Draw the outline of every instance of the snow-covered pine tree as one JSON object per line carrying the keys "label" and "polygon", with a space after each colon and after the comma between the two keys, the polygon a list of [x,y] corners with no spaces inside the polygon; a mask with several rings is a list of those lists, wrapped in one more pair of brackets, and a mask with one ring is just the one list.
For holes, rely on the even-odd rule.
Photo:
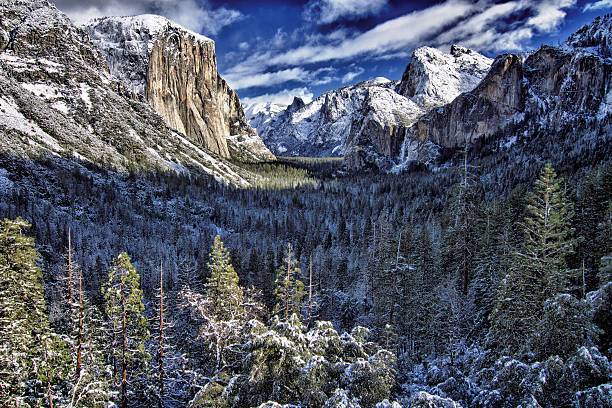
{"label": "snow-covered pine tree", "polygon": [[243,290],[239,285],[239,279],[230,260],[230,253],[224,246],[218,234],[215,238],[208,265],[210,276],[205,285],[206,295],[211,299],[215,317],[219,320],[230,320],[241,313],[240,309],[244,295]]}
{"label": "snow-covered pine tree", "polygon": [[294,313],[301,317],[301,312],[302,306],[306,293],[304,289],[304,285],[297,277],[301,274],[301,270],[297,266],[298,261],[294,257],[292,245],[288,243],[283,264],[278,269],[274,292],[277,302],[274,308],[274,314],[283,318],[287,319]]}
{"label": "snow-covered pine tree", "polygon": [[[128,391],[133,396],[141,385],[137,383],[146,377],[149,354],[145,349],[145,343],[149,337],[148,322],[144,315],[143,295],[140,286],[140,277],[133,265],[127,253],[122,252],[114,261],[108,275],[108,280],[102,289],[106,303],[106,314],[110,321],[113,340],[110,344],[110,349],[115,377],[115,383],[120,383],[121,389],[121,408],[126,408],[128,404]],[[121,361],[121,373],[117,376],[117,361]],[[128,382],[133,386],[128,390]]]}
{"label": "snow-covered pine tree", "polygon": [[[23,233],[31,226],[28,222],[18,218],[14,220],[6,219],[0,222],[0,299],[0,384],[0,400],[7,406],[27,406],[26,397],[36,397],[44,394],[48,404],[53,404],[52,384],[65,377],[67,364],[65,348],[59,337],[52,332],[49,324],[43,291],[42,272],[38,264],[40,256],[34,244],[34,240]],[[39,381],[44,384],[45,389],[37,389]]]}
{"label": "snow-covered pine tree", "polygon": [[522,249],[512,252],[508,275],[503,280],[499,290],[495,307],[490,317],[491,325],[491,339],[500,347],[506,348],[512,352],[517,352],[525,347],[536,334],[536,329],[543,314],[546,300],[568,290],[568,273],[566,265],[566,257],[571,254],[576,243],[570,223],[574,213],[572,203],[567,199],[560,180],[550,164],[546,164],[535,184],[535,191],[529,195],[528,213],[523,224],[525,233]]}

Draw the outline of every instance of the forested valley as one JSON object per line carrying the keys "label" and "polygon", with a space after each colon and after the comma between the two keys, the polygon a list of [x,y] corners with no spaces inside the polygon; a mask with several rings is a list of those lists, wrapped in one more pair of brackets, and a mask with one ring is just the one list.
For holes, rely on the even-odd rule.
{"label": "forested valley", "polygon": [[[343,174],[338,162],[306,159],[245,166],[262,177],[260,186],[242,189],[207,178],[161,173],[120,175],[85,163],[49,158],[33,162],[13,157],[2,157],[1,218],[0,256],[3,324],[1,398],[6,406],[108,406],[108,400],[119,406],[216,407],[277,406],[335,407],[440,406],[512,407],[537,401],[540,406],[604,406],[610,402],[610,305],[612,293],[612,167],[608,164],[589,166],[592,156],[568,162],[561,157],[499,166],[490,162],[482,144],[467,152],[448,152],[449,162],[433,171],[421,166],[399,174]],[[509,158],[495,151],[495,161]]]}

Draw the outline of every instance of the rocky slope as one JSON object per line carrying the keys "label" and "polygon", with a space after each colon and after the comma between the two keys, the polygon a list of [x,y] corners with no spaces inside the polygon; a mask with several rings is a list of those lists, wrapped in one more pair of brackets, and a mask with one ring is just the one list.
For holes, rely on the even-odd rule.
{"label": "rocky slope", "polygon": [[207,173],[225,181],[241,185],[248,185],[252,175],[187,139],[183,134],[168,128],[160,116],[154,112],[148,104],[142,102],[119,80],[109,72],[104,59],[85,31],[77,27],[62,13],[46,0],[16,0],[0,3],[0,36],[2,47],[0,55],[0,150],[2,154],[38,159],[53,156],[79,160],[121,172],[136,171],[147,172],[160,170],[193,173]]}
{"label": "rocky slope", "polygon": [[429,47],[416,49],[401,81],[390,81],[383,77],[328,92],[303,107],[297,100],[285,110],[278,107],[250,107],[249,119],[252,126],[257,128],[263,140],[275,154],[302,156],[344,156],[350,167],[360,168],[367,162],[376,160],[380,156],[400,154],[401,141],[391,140],[396,128],[408,126],[430,110],[448,103],[463,92],[473,89],[486,74],[492,61],[476,52],[453,45],[450,55]]}
{"label": "rocky slope", "polygon": [[[410,101],[411,105],[396,105],[397,109],[382,108],[381,99],[375,94],[364,104],[361,113],[351,125],[349,134],[345,144],[344,160],[346,167],[353,170],[373,166],[386,169],[394,164],[389,159],[399,155],[403,146],[403,139],[397,135],[428,112],[452,101],[463,92],[472,90],[486,75],[493,61],[472,50],[452,45],[450,55],[429,47],[422,47],[414,51],[411,60],[404,73],[402,79],[395,87],[396,95],[393,100],[404,98]],[[417,147],[419,154],[429,156],[436,151],[432,143],[426,143]],[[389,111],[394,116],[388,116]]]}
{"label": "rocky slope", "polygon": [[445,148],[455,148],[503,132],[511,127],[524,129],[513,137],[529,138],[539,132],[554,141],[554,134],[572,122],[579,121],[586,123],[601,120],[612,112],[612,62],[609,51],[612,18],[608,16],[597,20],[575,33],[564,45],[557,47],[544,46],[523,59],[520,55],[504,54],[497,58],[487,76],[473,91],[462,94],[449,104],[426,115],[409,128],[399,130],[395,136],[404,139],[400,161],[423,160],[426,156],[415,154],[412,148],[424,142],[434,143]]}
{"label": "rocky slope", "polygon": [[[109,17],[94,20],[84,27],[108,61],[111,73],[121,79],[131,91],[150,104],[162,117],[170,127],[185,135],[192,142],[227,158],[231,157],[231,153],[238,159],[269,160],[274,158],[258,138],[254,130],[248,125],[238,96],[218,73],[214,41],[208,38],[185,29],[161,16],[143,15],[131,17]],[[236,142],[244,139],[250,140],[248,144]]]}

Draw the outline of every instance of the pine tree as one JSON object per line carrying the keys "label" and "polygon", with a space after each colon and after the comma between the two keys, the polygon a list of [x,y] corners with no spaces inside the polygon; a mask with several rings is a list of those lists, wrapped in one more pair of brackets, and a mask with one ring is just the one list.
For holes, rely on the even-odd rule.
{"label": "pine tree", "polygon": [[67,328],[64,338],[66,344],[69,348],[72,363],[69,376],[71,389],[69,393],[70,401],[69,407],[104,407],[113,394],[109,389],[103,353],[103,342],[99,328],[104,326],[101,316],[97,309],[91,305],[84,292],[82,270],[74,260],[70,232],[68,232],[68,248],[66,256],[66,275],[67,294],[64,308],[67,316]]}
{"label": "pine tree", "polygon": [[230,261],[230,253],[224,246],[218,234],[214,240],[212,250],[209,256],[210,260],[208,266],[210,272],[210,276],[205,285],[207,296],[212,299],[215,317],[220,320],[230,320],[241,312],[237,309],[240,308],[243,301],[244,294],[242,289],[239,285],[239,278]]}
{"label": "pine tree", "polygon": [[42,271],[38,265],[40,256],[34,245],[34,240],[24,235],[24,231],[30,227],[29,223],[19,218],[15,220],[6,219],[0,222],[0,299],[0,383],[0,399],[8,406],[22,406],[24,402],[26,384],[35,386],[37,381],[41,381],[45,386],[47,404],[53,404],[51,385],[64,377],[67,365],[65,349],[62,342],[50,329],[43,292]]}
{"label": "pine tree", "polygon": [[528,213],[523,224],[525,233],[522,249],[513,252],[508,273],[502,283],[498,293],[496,305],[490,318],[492,339],[500,346],[504,346],[513,352],[517,352],[526,345],[529,340],[533,339],[547,299],[568,291],[568,274],[566,266],[566,257],[572,253],[576,241],[572,236],[573,230],[570,223],[573,216],[573,204],[567,200],[561,184],[550,164],[546,164],[535,184],[535,191],[529,196]]}
{"label": "pine tree", "polygon": [[294,258],[292,246],[288,242],[286,253],[283,264],[278,269],[274,292],[277,302],[274,308],[274,312],[277,316],[281,316],[286,320],[294,313],[300,315],[303,301],[305,296],[304,284],[297,278],[302,272],[297,266],[298,261]]}
{"label": "pine tree", "polygon": [[234,363],[239,354],[234,347],[242,341],[243,329],[249,320],[258,315],[263,307],[254,297],[250,291],[244,291],[239,285],[239,279],[230,261],[230,254],[221,241],[219,236],[216,235],[208,264],[210,275],[205,284],[205,295],[190,290],[187,286],[180,293],[182,307],[190,310],[192,317],[199,326],[199,338],[213,354],[214,367],[210,367],[212,373],[216,372],[226,365]]}
{"label": "pine tree", "polygon": [[[146,371],[147,364],[150,357],[145,348],[145,343],[149,337],[148,322],[144,315],[144,308],[142,291],[140,287],[140,278],[127,253],[123,252],[114,261],[108,275],[108,280],[103,289],[104,298],[106,302],[106,313],[109,319],[112,330],[111,356],[113,365],[113,372],[117,373],[117,361],[121,360],[121,407],[126,408],[128,403],[128,382],[135,385],[141,379]],[[135,389],[131,389],[129,393],[134,393]]]}

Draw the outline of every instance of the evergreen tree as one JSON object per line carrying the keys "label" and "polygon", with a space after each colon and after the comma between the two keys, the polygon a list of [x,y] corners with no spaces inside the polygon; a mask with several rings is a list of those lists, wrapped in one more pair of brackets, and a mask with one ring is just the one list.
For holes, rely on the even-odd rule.
{"label": "evergreen tree", "polygon": [[[48,405],[53,403],[51,385],[64,377],[67,364],[65,350],[61,341],[50,329],[43,292],[42,271],[38,265],[40,256],[34,245],[34,240],[24,235],[24,231],[30,227],[29,223],[19,218],[15,220],[6,219],[0,222],[0,370],[0,398],[6,406],[26,406],[26,388],[33,387],[35,392],[45,392]],[[46,385],[46,390],[36,390],[37,382],[41,382]]]}
{"label": "evergreen tree", "polygon": [[144,315],[143,295],[140,286],[140,278],[127,253],[123,252],[114,261],[108,275],[108,280],[103,288],[103,293],[106,304],[106,312],[110,324],[112,339],[110,350],[115,381],[117,384],[117,362],[121,362],[120,382],[121,386],[121,406],[125,408],[128,404],[128,383],[135,385],[129,391],[132,396],[143,386],[141,382],[146,375],[147,364],[150,357],[145,348],[145,343],[149,337],[148,322]]}
{"label": "evergreen tree", "polygon": [[238,276],[233,267],[230,260],[230,253],[224,246],[218,234],[214,240],[212,250],[209,256],[210,260],[208,264],[210,275],[205,285],[207,296],[212,300],[215,317],[220,320],[230,320],[241,312],[238,309],[242,306],[244,294],[242,288],[238,285],[239,280]]}
{"label": "evergreen tree", "polygon": [[274,308],[275,315],[280,316],[287,320],[293,313],[300,315],[305,295],[304,285],[297,277],[301,274],[301,270],[297,266],[298,261],[294,258],[292,246],[288,243],[285,257],[282,264],[278,269],[274,292],[277,302]]}
{"label": "evergreen tree", "polygon": [[255,298],[252,291],[244,291],[239,285],[239,279],[230,261],[230,253],[224,246],[219,236],[216,236],[209,256],[210,260],[208,264],[210,275],[205,284],[205,296],[191,290],[187,287],[181,291],[182,306],[190,310],[193,318],[199,326],[199,338],[213,354],[214,367],[210,367],[212,372],[216,372],[226,365],[234,363],[239,354],[234,347],[242,341],[243,329],[248,321],[262,313],[263,307]]}
{"label": "evergreen tree", "polygon": [[522,249],[513,252],[508,274],[503,280],[498,293],[496,304],[491,316],[491,328],[492,340],[514,352],[524,348],[528,341],[534,338],[542,315],[546,300],[568,290],[568,274],[566,266],[566,258],[573,250],[576,241],[572,236],[573,230],[570,223],[573,216],[573,204],[567,200],[561,184],[550,164],[546,164],[535,184],[535,191],[529,196],[528,213],[523,224],[525,233]]}

